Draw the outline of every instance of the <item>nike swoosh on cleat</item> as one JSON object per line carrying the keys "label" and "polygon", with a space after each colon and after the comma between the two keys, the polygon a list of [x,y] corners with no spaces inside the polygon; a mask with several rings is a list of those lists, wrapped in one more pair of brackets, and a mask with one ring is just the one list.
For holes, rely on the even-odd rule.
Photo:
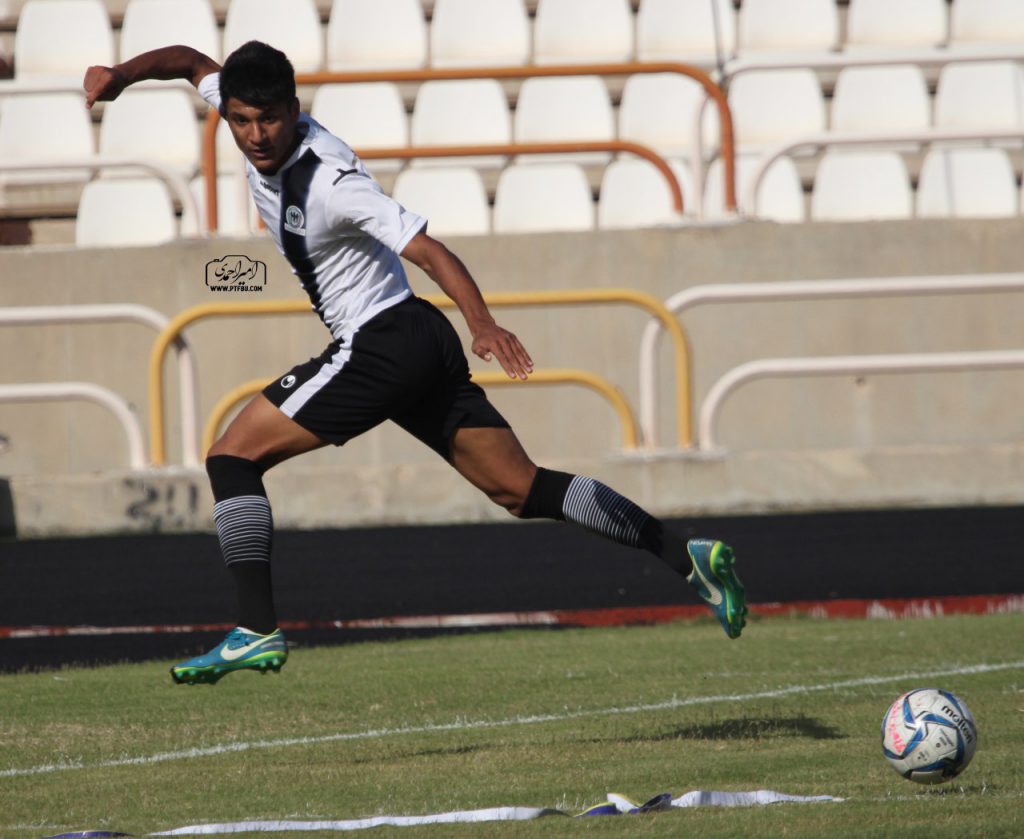
{"label": "nike swoosh on cleat", "polygon": [[228,661],[234,661],[255,650],[263,644],[271,640],[271,635],[257,640],[245,646],[231,649],[227,648],[223,649],[220,654],[222,658]]}
{"label": "nike swoosh on cleat", "polygon": [[709,594],[709,602],[714,606],[722,605],[723,600],[722,595],[718,587],[712,584],[702,573],[699,563],[694,562],[693,567],[694,571],[703,583]]}

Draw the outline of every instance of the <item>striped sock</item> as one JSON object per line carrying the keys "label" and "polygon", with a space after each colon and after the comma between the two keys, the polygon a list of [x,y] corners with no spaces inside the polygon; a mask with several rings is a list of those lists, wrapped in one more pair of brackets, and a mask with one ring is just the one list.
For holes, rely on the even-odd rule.
{"label": "striped sock", "polygon": [[228,567],[239,561],[261,560],[269,563],[273,526],[271,509],[267,497],[258,495],[242,495],[220,501],[214,505],[214,518],[225,563]]}
{"label": "striped sock", "polygon": [[261,634],[272,632],[278,626],[273,601],[270,558],[273,533],[272,511],[268,499],[261,495],[242,495],[218,501],[214,507],[214,518],[224,560],[235,581],[238,594],[239,612],[238,625]]}
{"label": "striped sock", "polygon": [[547,469],[540,466],[521,514],[522,519],[549,518],[569,521],[621,544],[645,550],[659,557],[672,569],[684,575],[690,572],[690,564],[684,540],[663,525],[661,521],[607,486],[591,478]]}
{"label": "striped sock", "polygon": [[642,547],[641,535],[650,516],[634,503],[600,482],[584,476],[576,475],[571,481],[563,501],[562,510],[565,519],[620,543],[633,547]]}

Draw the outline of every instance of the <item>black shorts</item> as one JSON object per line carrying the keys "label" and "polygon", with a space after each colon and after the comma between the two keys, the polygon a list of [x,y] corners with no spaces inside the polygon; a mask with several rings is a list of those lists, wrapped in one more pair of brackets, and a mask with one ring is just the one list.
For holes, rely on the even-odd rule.
{"label": "black shorts", "polygon": [[507,422],[488,400],[483,390],[470,379],[468,364],[458,336],[448,319],[432,304],[412,296],[374,316],[357,330],[350,343],[334,340],[321,355],[295,367],[263,389],[264,395],[298,424],[325,441],[340,445],[389,419],[450,460],[450,439],[458,427],[509,427]]}

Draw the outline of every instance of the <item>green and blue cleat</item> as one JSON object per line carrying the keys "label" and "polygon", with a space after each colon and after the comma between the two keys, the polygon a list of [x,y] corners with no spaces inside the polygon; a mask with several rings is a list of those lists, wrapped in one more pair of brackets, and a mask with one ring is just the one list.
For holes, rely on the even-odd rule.
{"label": "green and blue cleat", "polygon": [[237,670],[252,669],[265,674],[268,670],[278,673],[288,658],[287,643],[280,628],[267,635],[261,635],[240,627],[235,627],[222,642],[209,652],[172,667],[170,671],[174,682],[178,684],[214,684],[222,677]]}
{"label": "green and blue cleat", "polygon": [[738,638],[746,624],[747,608],[744,588],[734,571],[735,558],[732,549],[727,545],[719,541],[703,539],[692,539],[686,544],[693,566],[693,571],[686,579],[709,605],[719,620],[729,638]]}

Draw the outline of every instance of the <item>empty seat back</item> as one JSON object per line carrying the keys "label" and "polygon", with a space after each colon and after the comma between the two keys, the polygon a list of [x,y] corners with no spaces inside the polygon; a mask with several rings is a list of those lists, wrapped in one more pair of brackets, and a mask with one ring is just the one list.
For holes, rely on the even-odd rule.
{"label": "empty seat back", "polygon": [[547,163],[530,165],[513,164],[502,171],[496,189],[493,222],[494,233],[561,232],[589,230],[594,227],[594,205],[591,191],[581,166],[570,163]]}
{"label": "empty seat back", "polygon": [[225,22],[223,38],[225,56],[247,41],[256,40],[263,41],[283,51],[289,58],[297,73],[314,72],[324,68],[324,42],[318,11],[314,0],[290,0],[286,4],[276,0],[231,0]]}
{"label": "empty seat back", "polygon": [[425,66],[427,59],[427,31],[423,8],[419,0],[333,0],[326,35],[327,70],[332,71],[367,69],[417,69]]}
{"label": "empty seat back", "polygon": [[393,198],[405,207],[428,219],[431,234],[450,235],[483,235],[490,232],[490,209],[482,180],[477,170],[467,167],[447,167],[443,168],[412,168],[403,170],[397,177],[392,192]]}
{"label": "empty seat back", "polygon": [[435,0],[430,28],[431,64],[435,67],[497,66],[528,64],[530,49],[529,21],[522,0]]}
{"label": "empty seat back", "polygon": [[912,211],[912,197],[907,169],[899,153],[888,151],[834,151],[825,153],[820,163],[814,181],[811,204],[811,216],[813,220],[834,221],[848,221],[910,218]]}
{"label": "empty seat back", "polygon": [[562,64],[630,61],[633,56],[633,19],[628,0],[538,0],[534,28],[534,61],[539,64]]}
{"label": "empty seat back", "polygon": [[19,13],[14,49],[15,71],[17,80],[41,79],[80,84],[86,68],[91,65],[111,66],[115,63],[114,41],[109,16],[102,0],[28,0]]}

